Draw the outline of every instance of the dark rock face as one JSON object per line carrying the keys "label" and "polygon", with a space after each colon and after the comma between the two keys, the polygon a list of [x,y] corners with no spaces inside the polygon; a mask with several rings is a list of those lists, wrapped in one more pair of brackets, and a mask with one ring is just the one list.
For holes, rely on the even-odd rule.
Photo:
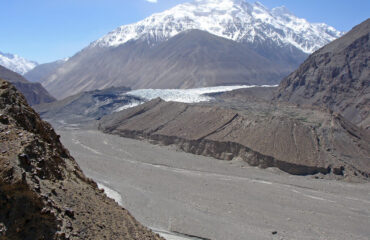
{"label": "dark rock face", "polygon": [[43,104],[35,106],[35,110],[39,113],[42,118],[53,124],[54,127],[58,127],[62,122],[62,125],[69,124],[77,124],[81,126],[93,124],[94,120],[99,120],[100,118],[113,112],[119,110],[120,107],[126,104],[140,103],[143,99],[137,97],[125,95],[130,89],[125,87],[113,88],[84,92],[68,97],[62,100],[46,104]]}
{"label": "dark rock face", "polygon": [[187,152],[228,160],[239,158],[253,166],[268,167],[275,167],[292,174],[303,175],[321,173],[339,175],[369,177],[370,171],[370,138],[358,128],[347,121],[340,115],[311,109],[299,109],[292,106],[284,106],[265,104],[255,107],[256,102],[241,109],[233,109],[217,106],[166,102],[156,99],[135,108],[125,110],[105,117],[100,122],[100,129],[107,133],[117,134],[125,137],[150,139],[155,142],[167,145],[172,144]]}
{"label": "dark rock face", "polygon": [[125,210],[112,200],[108,198],[97,188],[96,183],[85,177],[75,161],[59,141],[59,137],[48,123],[42,121],[34,110],[28,106],[24,97],[8,82],[0,80],[0,217],[0,239],[8,240],[27,239],[161,239],[142,226]]}
{"label": "dark rock face", "polygon": [[367,129],[370,129],[370,69],[368,64],[370,57],[370,19],[355,27],[345,35],[322,48],[310,56],[300,67],[281,82],[276,98],[283,101],[288,101],[293,103],[324,106],[342,114],[346,118],[355,124]]}
{"label": "dark rock face", "polygon": [[40,83],[32,83],[28,81],[20,75],[19,74],[0,66],[0,78],[1,78],[10,82],[25,96],[27,100],[30,105],[34,105],[43,103],[47,103],[55,101],[55,98],[50,95],[42,86]]}
{"label": "dark rock face", "polygon": [[170,39],[152,46],[143,40],[132,41],[118,47],[111,48],[89,47],[80,52],[73,57],[44,82],[44,86],[55,96],[60,99],[84,91],[99,89],[114,86],[126,86],[134,89],[145,88],[188,88],[212,86],[244,84],[276,84],[292,70],[290,66],[284,65],[270,60],[254,51],[251,47],[198,30],[192,30],[181,33]]}

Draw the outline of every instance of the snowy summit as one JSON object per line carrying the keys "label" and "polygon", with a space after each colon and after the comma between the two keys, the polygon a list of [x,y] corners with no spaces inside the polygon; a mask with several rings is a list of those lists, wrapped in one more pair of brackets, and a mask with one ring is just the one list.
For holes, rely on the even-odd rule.
{"label": "snowy summit", "polygon": [[272,41],[274,45],[282,47],[289,47],[293,46],[307,54],[311,53],[330,42],[341,36],[343,33],[323,23],[311,23],[304,19],[297,17],[284,7],[280,7],[268,9],[258,2],[252,4],[242,0],[196,0],[192,2],[178,5],[173,8],[163,12],[155,14],[137,23],[122,26],[113,31],[94,42],[90,46],[109,47],[113,47],[118,46],[132,40],[143,39],[147,40],[150,44],[165,41],[181,32],[192,29],[197,29],[205,31],[215,35],[239,42],[245,42],[255,44],[262,44]]}
{"label": "snowy summit", "polygon": [[33,61],[30,61],[26,59],[14,54],[4,53],[0,52],[0,65],[22,75],[36,67],[39,64]]}

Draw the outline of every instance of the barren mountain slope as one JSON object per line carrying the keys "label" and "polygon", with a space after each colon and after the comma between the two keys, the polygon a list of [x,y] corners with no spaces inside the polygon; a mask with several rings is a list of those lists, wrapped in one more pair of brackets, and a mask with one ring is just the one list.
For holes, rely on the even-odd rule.
{"label": "barren mountain slope", "polygon": [[45,81],[46,81],[48,77],[52,74],[68,60],[69,59],[64,59],[60,60],[48,63],[42,64],[37,65],[37,66],[29,71],[23,75],[26,79],[32,82],[40,82],[41,84]]}
{"label": "barren mountain slope", "polygon": [[55,101],[55,98],[50,95],[43,87],[40,83],[32,83],[28,81],[23,77],[19,74],[12,71],[4,67],[0,66],[0,78],[4,79],[10,82],[25,96],[27,100],[30,105],[34,105],[42,103],[47,103]]}
{"label": "barren mountain slope", "polygon": [[300,67],[281,82],[276,99],[301,104],[318,105],[328,107],[333,110],[340,113],[346,118],[358,125],[368,129],[370,128],[370,69],[369,65],[370,53],[370,19],[369,19],[355,27],[345,35],[322,48],[310,56]]}
{"label": "barren mountain slope", "polygon": [[250,84],[276,84],[290,72],[289,68],[276,62],[271,61],[242,44],[210,34],[206,32],[197,30],[191,30],[179,34],[169,40],[153,46],[143,40],[135,40],[120,46],[111,48],[92,48],[86,49],[70,59],[58,70],[56,74],[43,83],[46,88],[59,99],[82,91],[100,89],[115,86],[126,86],[134,89],[147,88],[191,88],[211,86]]}
{"label": "barren mountain slope", "polygon": [[24,97],[8,82],[0,80],[0,207],[0,239],[8,240],[39,239],[153,239],[161,239],[135,220],[130,214],[111,199],[107,198],[102,191],[98,189],[96,183],[85,177],[75,161],[59,141],[59,137],[48,123],[42,121],[34,110],[28,106]]}

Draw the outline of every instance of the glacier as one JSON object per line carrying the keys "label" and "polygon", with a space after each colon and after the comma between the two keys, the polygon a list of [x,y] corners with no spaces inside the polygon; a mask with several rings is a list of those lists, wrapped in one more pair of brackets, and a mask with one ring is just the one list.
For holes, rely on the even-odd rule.
{"label": "glacier", "polygon": [[[160,98],[165,101],[171,101],[187,103],[194,103],[208,101],[212,100],[213,98],[204,94],[215,93],[226,92],[244,88],[249,88],[258,87],[257,85],[235,85],[233,86],[222,86],[210,87],[187,89],[141,89],[128,92],[125,94],[139,97],[145,99],[149,101],[156,98]],[[259,87],[276,87],[278,85],[263,85]]]}
{"label": "glacier", "polygon": [[143,101],[138,101],[134,100],[130,102],[115,109],[113,112],[118,112],[130,108],[134,107],[156,98],[160,98],[165,101],[170,101],[186,103],[192,103],[205,102],[213,100],[214,98],[205,94],[226,92],[244,88],[265,87],[276,87],[279,85],[260,85],[262,86],[254,85],[236,85],[232,86],[222,86],[210,87],[187,89],[140,89],[127,92],[121,95],[134,96],[143,99]]}

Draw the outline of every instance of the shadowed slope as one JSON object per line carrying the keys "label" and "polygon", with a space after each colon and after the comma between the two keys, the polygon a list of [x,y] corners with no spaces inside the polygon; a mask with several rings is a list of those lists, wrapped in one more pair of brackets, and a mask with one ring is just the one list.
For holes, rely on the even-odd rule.
{"label": "shadowed slope", "polygon": [[85,177],[75,161],[59,141],[59,137],[48,123],[42,121],[34,110],[28,106],[24,97],[8,82],[0,80],[0,202],[0,238],[5,240],[30,239],[148,239],[161,239],[159,237],[138,223],[130,214],[111,199],[107,198],[102,191],[98,189],[96,183]]}

